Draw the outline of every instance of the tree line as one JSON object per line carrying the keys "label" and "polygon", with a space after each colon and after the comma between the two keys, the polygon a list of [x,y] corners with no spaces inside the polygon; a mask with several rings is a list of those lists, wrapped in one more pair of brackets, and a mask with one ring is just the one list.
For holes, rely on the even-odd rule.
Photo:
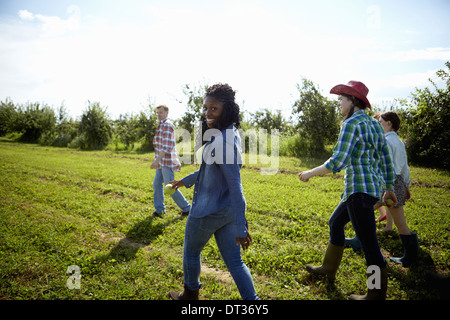
{"label": "tree line", "polygon": [[[126,149],[134,149],[137,143],[137,151],[148,152],[153,150],[152,141],[157,127],[156,106],[150,102],[137,114],[126,113],[113,120],[108,116],[106,107],[101,106],[99,102],[88,102],[87,107],[79,118],[75,120],[69,116],[64,104],[55,110],[48,105],[37,103],[15,104],[10,98],[0,102],[0,136],[7,136],[22,142],[37,143],[44,145],[85,149],[104,149],[111,145],[115,150]],[[330,100],[322,94],[320,88],[310,80],[303,78],[297,86],[297,97],[291,108],[291,116],[287,119],[283,116],[280,110],[262,109],[252,113],[242,110],[242,130],[257,128],[269,130],[277,129],[281,136],[278,154],[289,156],[316,156],[325,155],[331,151],[327,146],[334,144],[338,136],[341,117],[336,100]],[[430,78],[431,88],[415,89],[410,99],[396,100],[384,106],[374,106],[370,114],[390,110],[398,113],[402,121],[402,126],[399,135],[405,140],[409,161],[415,164],[450,169],[450,131],[446,127],[450,121],[450,62],[446,62],[447,70],[438,70],[437,75],[444,83],[444,88],[439,88]],[[208,85],[186,85],[182,88],[186,100],[186,109],[183,115],[174,121],[176,127],[185,129],[192,133],[201,113],[203,97]]]}
{"label": "tree line", "polygon": [[157,126],[155,109],[151,105],[136,115],[132,114],[120,115],[118,119],[112,121],[107,114],[107,108],[101,106],[99,102],[89,102],[79,119],[75,120],[69,116],[65,107],[61,106],[55,110],[49,106],[38,103],[15,104],[9,99],[0,102],[0,136],[9,135],[21,142],[35,143],[60,147],[66,147],[93,150],[103,149],[111,143],[118,145],[119,142],[132,149],[137,141],[141,141],[141,150],[146,151],[152,151],[152,141]]}

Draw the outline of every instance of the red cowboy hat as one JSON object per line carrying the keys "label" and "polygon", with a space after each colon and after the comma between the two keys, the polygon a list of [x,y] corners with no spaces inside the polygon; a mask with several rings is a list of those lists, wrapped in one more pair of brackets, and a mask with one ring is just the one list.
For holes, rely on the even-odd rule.
{"label": "red cowboy hat", "polygon": [[369,100],[367,99],[367,95],[369,91],[369,90],[362,82],[356,81],[349,81],[347,85],[341,84],[334,86],[330,91],[331,94],[347,94],[358,98],[364,102],[366,103],[367,107],[371,109],[371,106]]}

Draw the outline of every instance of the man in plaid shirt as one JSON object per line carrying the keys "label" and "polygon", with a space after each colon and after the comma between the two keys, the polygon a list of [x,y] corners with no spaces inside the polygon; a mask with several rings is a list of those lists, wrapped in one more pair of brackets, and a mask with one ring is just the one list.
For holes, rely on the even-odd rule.
{"label": "man in plaid shirt", "polygon": [[[174,171],[180,171],[181,165],[176,152],[174,126],[168,118],[169,107],[163,105],[157,106],[157,115],[159,124],[154,137],[153,142],[155,157],[150,167],[157,170],[156,171],[153,183],[154,197],[154,203],[155,211],[153,215],[160,217],[165,213],[164,196],[164,185],[174,180]],[[179,190],[178,190],[170,196],[180,208],[182,216],[188,216],[191,206],[187,201]]]}

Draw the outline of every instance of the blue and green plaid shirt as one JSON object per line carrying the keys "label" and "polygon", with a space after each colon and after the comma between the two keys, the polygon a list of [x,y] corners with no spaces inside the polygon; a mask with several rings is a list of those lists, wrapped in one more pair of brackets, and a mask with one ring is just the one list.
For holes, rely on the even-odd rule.
{"label": "blue and green plaid shirt", "polygon": [[344,121],[341,127],[338,140],[334,148],[332,156],[325,162],[326,168],[334,173],[338,172],[345,168],[345,190],[342,196],[342,201],[346,201],[351,194],[358,193],[365,193],[377,198],[381,198],[384,189],[393,189],[393,185],[395,180],[395,175],[393,165],[385,138],[384,132],[379,122],[366,114],[364,110],[358,110],[349,118]]}

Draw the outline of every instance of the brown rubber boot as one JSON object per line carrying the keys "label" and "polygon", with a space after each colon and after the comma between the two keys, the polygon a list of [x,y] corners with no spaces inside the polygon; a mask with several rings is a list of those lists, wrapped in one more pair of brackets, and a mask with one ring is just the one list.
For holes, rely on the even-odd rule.
{"label": "brown rubber boot", "polygon": [[181,292],[170,291],[168,295],[168,297],[173,299],[174,300],[199,300],[199,290],[191,290],[187,289],[186,285],[184,285],[184,291],[180,293]]}
{"label": "brown rubber boot", "polygon": [[336,273],[339,267],[343,254],[344,246],[336,246],[331,243],[329,243],[326,251],[322,266],[317,267],[310,264],[306,265],[306,270],[312,274],[321,275],[326,275],[330,281],[334,281]]}
{"label": "brown rubber boot", "polygon": [[367,294],[363,295],[356,295],[354,294],[350,295],[350,300],[386,300],[387,284],[388,280],[387,269],[386,267],[380,269],[380,288],[378,289],[370,289],[368,288]]}

